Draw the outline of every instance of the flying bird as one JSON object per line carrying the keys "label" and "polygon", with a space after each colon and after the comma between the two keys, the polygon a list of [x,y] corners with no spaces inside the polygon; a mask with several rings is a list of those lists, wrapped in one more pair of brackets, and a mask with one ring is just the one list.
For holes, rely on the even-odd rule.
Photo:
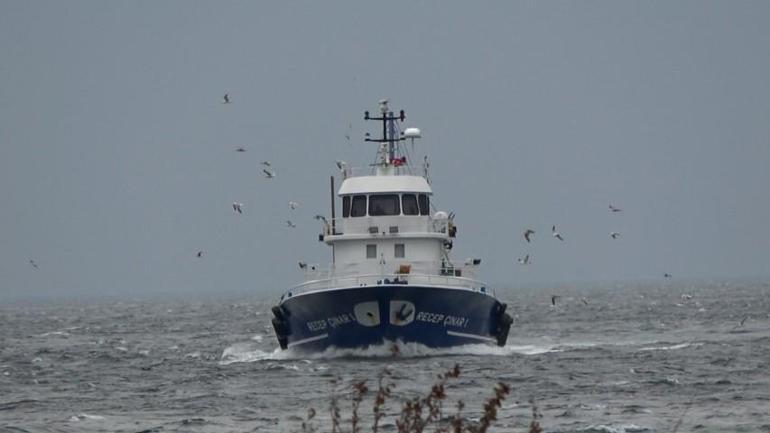
{"label": "flying bird", "polygon": [[263,169],[263,172],[265,176],[267,179],[271,179],[275,177],[276,176],[275,171],[267,169]]}
{"label": "flying bird", "polygon": [[528,253],[524,258],[521,258],[517,259],[519,264],[523,265],[527,265],[529,264],[530,256]]}
{"label": "flying bird", "polygon": [[523,234],[525,239],[528,243],[531,242],[531,236],[535,234],[535,231],[531,229],[527,229]]}
{"label": "flying bird", "polygon": [[611,211],[612,212],[622,212],[622,209],[613,206],[610,203],[609,208]]}
{"label": "flying bird", "polygon": [[300,269],[305,270],[307,269],[307,263],[302,261],[299,261],[298,264]]}
{"label": "flying bird", "polygon": [[267,167],[270,167],[271,165],[270,161],[264,160],[266,161],[262,161],[260,164]]}
{"label": "flying bird", "polygon": [[246,152],[246,148],[244,147],[238,147],[237,149],[236,147],[236,152]]}
{"label": "flying bird", "polygon": [[348,164],[344,161],[342,160],[336,160],[335,163],[337,167],[340,171],[344,173],[346,169],[347,165]]}
{"label": "flying bird", "polygon": [[296,224],[291,221],[292,220],[287,220],[286,222],[288,227],[292,228],[296,228]]}
{"label": "flying bird", "polygon": [[32,267],[37,270],[39,267],[36,262],[32,259],[30,259],[29,262]]}
{"label": "flying bird", "polygon": [[233,210],[241,214],[243,213],[242,208],[243,204],[238,202],[233,202],[232,204]]}
{"label": "flying bird", "polygon": [[289,201],[288,204],[290,208],[290,209],[294,210],[295,209],[299,206],[299,203],[294,201]]}
{"label": "flying bird", "polygon": [[730,330],[733,331],[745,325],[745,323],[749,317],[748,315],[741,320],[739,324],[736,325]]}
{"label": "flying bird", "polygon": [[198,258],[202,258],[203,256],[203,251],[198,251],[196,255]]}
{"label": "flying bird", "polygon": [[556,306],[556,300],[562,296],[559,295],[551,295],[551,300],[552,306]]}
{"label": "flying bird", "polygon": [[582,302],[586,305],[590,304],[589,303],[587,299],[588,298],[582,297],[580,298],[581,302]]}
{"label": "flying bird", "polygon": [[227,104],[231,103],[229,96],[226,92],[223,97],[223,101],[222,102],[223,104]]}
{"label": "flying bird", "polygon": [[611,231],[610,236],[612,239],[616,239],[620,237],[620,233],[618,232],[612,232]]}
{"label": "flying bird", "polygon": [[560,233],[556,231],[556,228],[554,224],[552,227],[552,236],[555,238],[559,239],[560,241],[564,241],[564,240]]}
{"label": "flying bird", "polygon": [[672,278],[672,274],[668,273],[664,273],[664,278]]}

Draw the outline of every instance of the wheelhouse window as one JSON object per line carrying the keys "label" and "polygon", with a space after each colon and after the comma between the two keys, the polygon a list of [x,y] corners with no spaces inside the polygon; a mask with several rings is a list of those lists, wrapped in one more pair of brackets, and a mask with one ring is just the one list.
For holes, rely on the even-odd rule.
{"label": "wheelhouse window", "polygon": [[400,215],[399,195],[395,194],[384,194],[380,195],[369,195],[369,216],[385,216]]}
{"label": "wheelhouse window", "polygon": [[405,256],[405,244],[395,244],[395,248],[394,253],[395,258],[404,258]]}
{"label": "wheelhouse window", "polygon": [[429,199],[428,195],[424,194],[420,194],[419,197],[419,205],[420,215],[430,215],[429,203]]}
{"label": "wheelhouse window", "polygon": [[367,244],[366,247],[366,258],[368,259],[372,259],[377,258],[377,251],[376,244]]}
{"label": "wheelhouse window", "polygon": [[402,209],[404,215],[419,215],[419,210],[416,196],[413,194],[402,194]]}
{"label": "wheelhouse window", "polygon": [[366,216],[366,195],[357,195],[353,196],[350,214],[351,217],[361,217]]}
{"label": "wheelhouse window", "polygon": [[350,216],[350,211],[351,197],[349,196],[344,196],[342,199],[342,214],[343,218],[346,218]]}

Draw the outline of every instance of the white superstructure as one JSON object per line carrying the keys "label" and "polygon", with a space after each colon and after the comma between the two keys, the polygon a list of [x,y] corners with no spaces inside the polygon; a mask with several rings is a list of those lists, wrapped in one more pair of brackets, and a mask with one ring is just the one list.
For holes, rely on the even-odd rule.
{"label": "white superstructure", "polygon": [[428,165],[426,160],[418,167],[410,165],[404,147],[399,145],[405,140],[418,138],[422,135],[418,128],[409,128],[402,132],[397,131],[396,120],[404,120],[403,110],[398,117],[388,110],[387,101],[381,101],[381,117],[364,116],[366,120],[383,120],[383,138],[365,140],[379,143],[377,163],[365,170],[352,169],[342,165],[343,180],[337,192],[342,204],[341,217],[325,220],[321,240],[332,247],[332,264],[327,269],[312,265],[305,269],[305,283],[293,289],[294,295],[300,291],[339,287],[379,284],[384,280],[408,281],[409,284],[454,286],[485,291],[485,284],[475,280],[475,271],[481,260],[470,259],[459,265],[452,261],[449,254],[457,231],[452,214],[431,209],[433,191],[428,180]]}

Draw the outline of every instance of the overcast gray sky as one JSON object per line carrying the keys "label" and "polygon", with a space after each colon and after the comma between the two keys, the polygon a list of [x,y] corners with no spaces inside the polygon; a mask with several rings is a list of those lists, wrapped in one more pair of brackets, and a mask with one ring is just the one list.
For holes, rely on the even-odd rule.
{"label": "overcast gray sky", "polygon": [[[695,1],[487,2],[205,2],[0,1],[0,299],[47,296],[252,291],[276,296],[301,278],[296,261],[328,263],[331,251],[315,239],[320,228],[311,216],[328,212],[328,179],[338,158],[363,166],[372,160],[374,149],[359,139],[377,126],[364,124],[361,114],[385,96],[425,133],[416,150],[430,154],[436,207],[457,213],[456,257],[483,257],[481,277],[502,286],[613,279],[660,278],[665,271],[680,277],[734,277],[767,275],[770,262],[770,80],[770,2]],[[270,181],[261,178],[259,161],[272,160],[279,177]],[[535,242],[527,246],[520,234],[527,226],[536,230]],[[534,264],[522,268],[515,259],[530,252]],[[557,224],[566,242],[550,238],[550,225]],[[232,201],[244,202],[245,215],[232,212]],[[287,201],[299,201],[302,207],[290,212]],[[289,216],[298,223],[295,230],[285,227]],[[622,239],[610,240],[609,231],[621,231]],[[226,91],[234,104],[219,103]],[[353,145],[344,139],[351,123]],[[611,215],[609,203],[625,210]]]}

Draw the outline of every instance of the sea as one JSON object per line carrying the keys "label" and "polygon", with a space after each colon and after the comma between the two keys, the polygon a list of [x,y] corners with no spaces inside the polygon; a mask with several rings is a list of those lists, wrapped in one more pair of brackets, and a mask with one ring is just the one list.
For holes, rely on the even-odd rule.
{"label": "sea", "polygon": [[[515,320],[506,347],[476,345],[444,350],[395,343],[354,351],[333,350],[310,356],[279,350],[270,325],[270,308],[278,296],[259,294],[213,298],[77,300],[0,303],[0,432],[257,432],[351,432],[354,412],[359,432],[373,431],[374,396],[380,386],[389,387],[376,431],[394,432],[406,401],[427,397],[440,375],[459,365],[460,377],[446,379],[438,423],[429,424],[424,431],[432,433],[455,416],[469,426],[477,425],[499,382],[508,385],[489,432],[527,432],[534,418],[545,432],[770,432],[770,280],[742,280],[684,281],[668,278],[646,281],[559,285],[496,290]],[[356,409],[354,385],[363,382],[367,389]]]}

